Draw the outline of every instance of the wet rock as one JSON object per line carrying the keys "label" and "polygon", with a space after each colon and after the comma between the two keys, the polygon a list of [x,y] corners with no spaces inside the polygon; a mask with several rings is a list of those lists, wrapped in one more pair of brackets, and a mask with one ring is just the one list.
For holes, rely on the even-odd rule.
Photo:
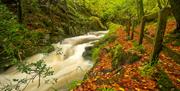
{"label": "wet rock", "polygon": [[85,53],[84,51],[83,56],[85,59],[92,60],[92,49],[95,47],[92,46],[87,47],[85,49]]}

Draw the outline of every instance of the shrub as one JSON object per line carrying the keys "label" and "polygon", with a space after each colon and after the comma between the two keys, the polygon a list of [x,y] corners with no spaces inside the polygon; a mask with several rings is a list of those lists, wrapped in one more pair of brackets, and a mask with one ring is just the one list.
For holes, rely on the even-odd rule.
{"label": "shrub", "polygon": [[141,75],[151,77],[156,73],[157,73],[157,66],[159,63],[159,61],[155,61],[157,62],[152,62],[144,63],[144,64],[141,68],[140,66],[140,71]]}
{"label": "shrub", "polygon": [[143,45],[139,45],[137,41],[133,41],[133,48],[131,50],[137,51],[141,53],[144,53],[145,51],[145,49]]}
{"label": "shrub", "polygon": [[75,80],[73,81],[68,85],[68,89],[71,90],[75,88],[80,85],[83,81],[79,80]]}
{"label": "shrub", "polygon": [[140,59],[140,55],[139,57],[137,54],[129,52],[125,52],[120,44],[117,43],[114,47],[110,49],[110,52],[112,56],[112,67],[116,69],[117,68],[121,65],[125,64],[129,64],[133,63],[138,60]]}
{"label": "shrub", "polygon": [[92,57],[93,61],[97,61],[99,59],[99,55],[100,51],[101,48],[94,48],[92,52]]}
{"label": "shrub", "polygon": [[118,68],[118,67],[121,63],[122,65],[125,60],[125,54],[123,50],[122,51],[122,46],[120,44],[116,44],[111,50],[110,52],[112,55],[112,67],[114,68]]}

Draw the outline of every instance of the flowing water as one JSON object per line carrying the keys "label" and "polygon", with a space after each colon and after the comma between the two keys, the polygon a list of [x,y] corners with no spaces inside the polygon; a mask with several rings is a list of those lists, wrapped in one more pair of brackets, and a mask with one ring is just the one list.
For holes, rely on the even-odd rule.
{"label": "flowing water", "polygon": [[[82,80],[85,74],[93,65],[92,61],[90,60],[84,59],[82,55],[85,50],[86,47],[93,46],[92,42],[96,41],[104,35],[108,31],[101,31],[97,32],[91,32],[85,35],[69,38],[64,39],[63,41],[55,44],[51,44],[54,46],[55,50],[52,52],[48,54],[46,54],[40,53],[28,58],[27,57],[27,62],[31,63],[40,60],[44,60],[47,65],[51,67],[54,72],[54,74],[53,75],[46,78],[47,79],[57,79],[57,81],[55,84],[49,83],[45,83],[45,80],[41,80],[41,84],[39,88],[38,85],[38,80],[37,78],[26,87],[25,91],[54,91],[53,88],[58,89],[58,91],[67,91],[68,89],[68,84],[73,81],[76,80]],[[10,80],[15,79],[20,79],[28,77],[28,75],[27,74],[18,72],[15,67],[12,67],[5,72],[1,74],[0,75],[0,82],[3,84],[5,84],[9,82]],[[25,87],[23,86],[23,84],[21,88]]]}

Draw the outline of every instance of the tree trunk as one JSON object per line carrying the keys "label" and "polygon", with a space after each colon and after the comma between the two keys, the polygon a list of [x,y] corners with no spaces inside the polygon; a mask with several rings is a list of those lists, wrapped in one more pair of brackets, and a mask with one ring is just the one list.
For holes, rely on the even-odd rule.
{"label": "tree trunk", "polygon": [[67,2],[68,1],[64,0],[65,13],[66,14],[67,24],[68,26],[65,27],[65,33],[68,35],[70,35],[70,27],[69,29],[70,25],[70,22],[68,16],[68,7]]}
{"label": "tree trunk", "polygon": [[143,0],[139,0],[139,5],[140,13],[140,17],[141,19],[144,15],[144,11]]}
{"label": "tree trunk", "polygon": [[131,23],[131,19],[128,19],[127,24],[127,35],[129,38],[130,34]]}
{"label": "tree trunk", "polygon": [[140,25],[140,32],[139,41],[139,45],[141,45],[143,43],[144,31],[146,19],[147,18],[143,17],[142,18]]}
{"label": "tree trunk", "polygon": [[160,10],[158,18],[158,26],[154,42],[153,53],[152,51],[150,62],[151,60],[153,66],[154,63],[157,63],[159,55],[162,49],[163,44],[162,46],[163,40],[163,39],[166,27],[168,12],[169,14],[169,9],[167,8],[163,8],[165,9]]}
{"label": "tree trunk", "polygon": [[144,15],[144,10],[143,1],[141,0],[136,0],[137,8],[137,12],[139,20],[139,22]]}
{"label": "tree trunk", "polygon": [[17,11],[18,15],[18,19],[19,23],[22,23],[23,19],[22,21],[22,13],[21,0],[17,0],[17,9],[18,13]]}
{"label": "tree trunk", "polygon": [[133,20],[132,26],[131,39],[132,41],[134,38],[134,32],[135,24],[135,20]]}
{"label": "tree trunk", "polygon": [[174,32],[175,33],[180,33],[180,9],[179,11],[180,7],[180,0],[169,0],[172,10],[172,12],[175,18],[177,23],[176,28]]}

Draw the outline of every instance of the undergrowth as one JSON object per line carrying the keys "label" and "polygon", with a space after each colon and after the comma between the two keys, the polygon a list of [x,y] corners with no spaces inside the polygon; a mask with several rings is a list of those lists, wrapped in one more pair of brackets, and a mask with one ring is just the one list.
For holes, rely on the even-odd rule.
{"label": "undergrowth", "polygon": [[127,51],[127,52],[123,50],[122,45],[118,43],[117,42],[114,46],[114,47],[111,48],[110,51],[112,58],[112,67],[115,69],[119,67],[120,65],[127,64],[131,64],[135,62],[141,58],[140,56],[135,53],[130,52],[132,51]]}
{"label": "undergrowth", "polygon": [[123,50],[122,51],[122,46],[120,44],[116,44],[113,48],[111,48],[110,52],[112,55],[112,66],[115,70],[116,67],[117,69],[119,65],[122,64],[123,64],[123,62],[125,59],[125,54]]}
{"label": "undergrowth", "polygon": [[115,41],[117,39],[117,35],[113,34],[115,33],[117,28],[118,28],[118,25],[114,24],[110,24],[109,27],[109,32],[108,33],[103,36],[105,37],[101,38],[98,42],[96,42],[94,46],[95,46],[92,52],[92,59],[95,61],[97,61],[99,57],[99,54],[102,48],[106,46],[108,44]]}
{"label": "undergrowth", "polygon": [[82,85],[80,84],[84,81],[79,80],[75,80],[73,81],[69,84],[68,85],[68,89],[71,91],[73,91],[71,90],[75,88],[80,85]]}
{"label": "undergrowth", "polygon": [[137,51],[141,53],[145,53],[145,49],[143,45],[139,45],[137,41],[132,41],[133,47],[133,48],[129,50],[132,50]]}
{"label": "undergrowth", "polygon": [[141,67],[140,68],[140,72],[142,76],[152,77],[154,73],[155,74],[157,72],[157,68],[156,67],[158,63],[152,65],[151,61],[150,63],[146,63]]}
{"label": "undergrowth", "polygon": [[10,67],[8,66],[14,65],[14,61],[12,60],[23,60],[25,57],[30,56],[40,51],[43,52],[48,52],[53,50],[52,46],[50,46],[49,42],[44,43],[45,37],[44,39],[44,34],[41,32],[31,30],[33,31],[31,31],[27,29],[24,25],[18,23],[17,21],[17,17],[11,12],[9,10],[6,6],[0,3],[0,27],[0,49],[0,57],[1,55],[0,62],[0,69],[4,69]]}

